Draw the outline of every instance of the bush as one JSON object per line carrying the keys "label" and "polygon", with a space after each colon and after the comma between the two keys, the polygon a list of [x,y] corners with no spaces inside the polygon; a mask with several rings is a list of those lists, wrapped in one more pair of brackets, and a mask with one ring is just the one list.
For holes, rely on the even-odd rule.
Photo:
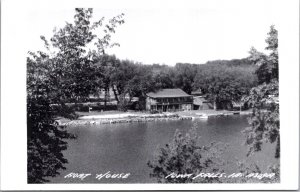
{"label": "bush", "polygon": [[188,178],[173,178],[167,177],[170,173],[185,174],[191,174],[196,175],[202,172],[206,171],[211,173],[214,172],[222,172],[221,168],[223,163],[219,156],[225,148],[223,147],[226,145],[219,143],[220,144],[214,143],[208,146],[202,146],[199,144],[200,138],[197,134],[196,129],[196,125],[184,136],[180,131],[176,130],[174,137],[171,143],[165,145],[165,147],[159,149],[155,159],[148,162],[148,166],[153,170],[150,176],[156,178],[159,183],[179,183],[202,182],[206,183],[217,182],[221,182],[219,178],[198,178],[193,181],[192,177]]}

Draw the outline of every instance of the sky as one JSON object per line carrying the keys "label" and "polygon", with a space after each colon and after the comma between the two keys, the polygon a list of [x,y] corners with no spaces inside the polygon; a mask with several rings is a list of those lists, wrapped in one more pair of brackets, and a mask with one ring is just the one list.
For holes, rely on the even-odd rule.
{"label": "sky", "polygon": [[[94,8],[93,20],[95,21],[103,17],[108,19],[121,13],[125,14],[125,23],[118,28],[112,39],[115,42],[120,43],[120,47],[115,47],[106,51],[107,53],[114,54],[121,59],[127,59],[146,64],[151,64],[156,63],[170,65],[174,65],[179,62],[184,63],[194,63],[201,64],[211,60],[228,59],[237,59],[247,57],[249,51],[252,46],[263,52],[266,45],[265,40],[271,25],[276,25],[278,20],[278,13],[280,6],[276,0],[177,0],[170,1],[168,0],[153,0],[149,1],[141,0],[130,0],[125,2],[120,0],[105,1],[101,0],[96,3],[88,3],[83,7],[90,7]],[[81,3],[72,5],[68,4],[63,4],[57,7],[47,1],[49,4],[36,3],[26,11],[27,30],[28,50],[36,51],[42,48],[43,44],[39,37],[42,35],[49,39],[53,33],[54,27],[58,28],[63,27],[66,21],[72,22],[75,11],[74,7],[80,7]]]}

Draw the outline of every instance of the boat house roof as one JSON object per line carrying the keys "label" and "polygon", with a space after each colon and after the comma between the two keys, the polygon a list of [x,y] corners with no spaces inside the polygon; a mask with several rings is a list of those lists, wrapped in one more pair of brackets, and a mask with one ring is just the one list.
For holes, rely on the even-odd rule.
{"label": "boat house roof", "polygon": [[181,97],[188,97],[192,96],[188,94],[187,93],[180,89],[163,89],[159,90],[155,92],[151,92],[146,95],[153,98],[164,98]]}

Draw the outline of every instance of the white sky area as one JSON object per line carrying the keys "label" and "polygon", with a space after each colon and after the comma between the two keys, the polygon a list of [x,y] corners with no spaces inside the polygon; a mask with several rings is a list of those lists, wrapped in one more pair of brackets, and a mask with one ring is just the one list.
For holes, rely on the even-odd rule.
{"label": "white sky area", "polygon": [[[264,51],[266,45],[265,40],[271,24],[275,24],[278,19],[278,12],[280,8],[278,1],[274,0],[187,0],[175,0],[171,1],[163,0],[136,0],[126,1],[122,0],[104,1],[100,1],[89,3],[85,2],[85,9],[87,4],[94,9],[93,22],[103,17],[108,19],[121,13],[125,14],[125,23],[118,28],[112,39],[114,42],[118,42],[121,46],[107,50],[107,53],[114,54],[121,59],[127,59],[146,64],[150,64],[157,63],[161,64],[174,65],[179,62],[184,63],[196,63],[200,64],[205,63],[210,60],[226,59],[237,59],[247,57],[251,46],[253,46],[260,51]],[[34,51],[43,49],[43,43],[40,39],[40,35],[44,35],[48,40],[53,34],[53,29],[63,27],[66,21],[73,22],[73,17],[75,13],[74,7],[81,7],[80,2],[74,4],[77,6],[69,6],[66,0],[61,4],[57,2],[54,4],[49,1],[31,3],[31,5],[29,0],[28,10],[26,10],[26,15],[28,23],[26,29],[28,45],[28,50]]]}

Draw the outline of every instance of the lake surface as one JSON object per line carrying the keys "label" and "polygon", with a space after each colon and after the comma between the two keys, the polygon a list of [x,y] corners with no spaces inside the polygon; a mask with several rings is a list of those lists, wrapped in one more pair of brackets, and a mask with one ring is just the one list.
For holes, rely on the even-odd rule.
{"label": "lake surface", "polygon": [[[149,177],[150,170],[147,165],[148,161],[154,158],[155,152],[158,148],[163,146],[172,140],[176,129],[184,133],[193,126],[197,126],[198,133],[201,137],[201,144],[207,145],[214,141],[227,143],[229,145],[226,151],[222,156],[224,160],[231,162],[226,167],[226,172],[231,173],[238,172],[236,165],[237,159],[241,160],[245,159],[249,162],[256,163],[262,168],[266,170],[268,165],[276,162],[274,157],[275,145],[267,144],[263,146],[263,150],[246,159],[247,148],[244,144],[245,138],[241,131],[248,126],[247,116],[237,116],[215,117],[211,117],[207,120],[196,119],[195,121],[189,120],[166,120],[151,122],[128,123],[95,125],[80,127],[68,127],[69,132],[77,134],[78,138],[74,140],[68,140],[69,146],[63,155],[70,161],[66,166],[66,170],[61,171],[61,175],[50,179],[52,183],[148,183],[156,183],[154,179]],[[115,173],[131,173],[128,179],[103,179],[99,180],[95,179],[95,175],[101,173],[105,173],[108,171]],[[83,180],[77,179],[64,178],[64,176],[72,172],[79,173],[91,173],[92,175]]]}

